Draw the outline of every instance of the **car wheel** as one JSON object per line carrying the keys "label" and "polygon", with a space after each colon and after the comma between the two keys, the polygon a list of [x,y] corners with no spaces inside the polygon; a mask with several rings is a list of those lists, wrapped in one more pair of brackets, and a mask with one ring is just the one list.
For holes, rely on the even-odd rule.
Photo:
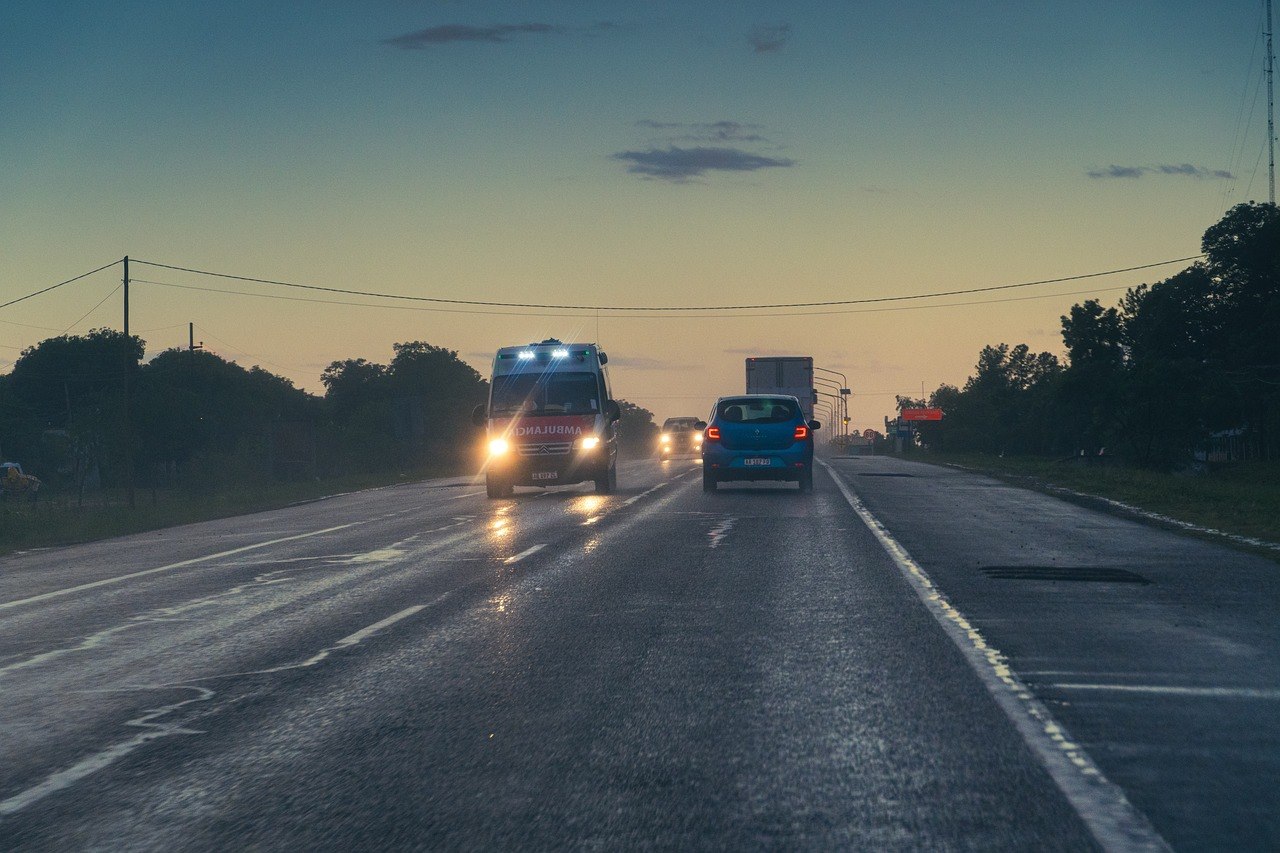
{"label": "car wheel", "polygon": [[595,492],[599,494],[610,494],[617,490],[617,477],[615,464],[610,464],[606,471],[600,476],[595,479]]}
{"label": "car wheel", "polygon": [[712,492],[716,491],[717,484],[718,480],[716,474],[712,471],[704,469],[703,474],[703,492]]}
{"label": "car wheel", "polygon": [[510,497],[513,493],[513,488],[512,484],[493,474],[486,474],[486,493],[488,498],[492,499]]}

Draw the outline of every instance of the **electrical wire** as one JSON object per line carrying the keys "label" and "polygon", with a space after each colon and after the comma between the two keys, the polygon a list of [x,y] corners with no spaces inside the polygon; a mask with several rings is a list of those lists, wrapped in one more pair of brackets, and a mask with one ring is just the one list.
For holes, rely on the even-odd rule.
{"label": "electrical wire", "polygon": [[976,288],[899,296],[811,302],[700,306],[614,306],[503,302],[414,296],[311,285],[214,272],[136,259],[136,263],[170,270],[260,284],[348,295],[442,304],[488,307],[588,311],[638,312],[708,312],[736,310],[761,310],[791,308],[811,308],[902,301],[981,293],[1081,280],[1142,270],[1200,259],[1204,254],[1190,256],[1124,268],[1048,279]]}
{"label": "electrical wire", "polygon": [[[1076,291],[1006,298],[916,305],[824,311],[768,312],[709,314],[636,314],[606,315],[613,319],[640,320],[663,319],[727,319],[821,316],[879,313],[953,307],[963,307],[1113,292],[1131,289],[1128,285]],[[533,313],[510,311],[488,311],[391,305],[263,294],[139,279],[133,282],[196,291],[308,303],[392,310],[404,310],[433,313],[474,314],[489,316],[524,317],[588,317],[592,315],[581,313]]]}
{"label": "electrical wire", "polygon": [[2,304],[0,304],[0,309],[6,308],[34,297],[51,291],[89,276],[122,262],[120,260],[116,260],[95,269],[59,283],[42,289]]}
{"label": "electrical wire", "polygon": [[87,312],[60,333],[60,336],[65,336],[69,331],[77,326],[96,311],[109,299],[117,293],[123,288],[123,284],[119,284],[105,296]]}

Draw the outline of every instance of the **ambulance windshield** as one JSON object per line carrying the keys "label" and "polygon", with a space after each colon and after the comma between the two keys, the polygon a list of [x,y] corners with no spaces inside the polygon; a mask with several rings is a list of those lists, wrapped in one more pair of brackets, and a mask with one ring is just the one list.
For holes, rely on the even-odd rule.
{"label": "ambulance windshield", "polygon": [[600,411],[599,385],[595,374],[590,372],[563,372],[550,371],[541,373],[525,373],[494,377],[491,412],[496,416],[531,415],[595,414]]}

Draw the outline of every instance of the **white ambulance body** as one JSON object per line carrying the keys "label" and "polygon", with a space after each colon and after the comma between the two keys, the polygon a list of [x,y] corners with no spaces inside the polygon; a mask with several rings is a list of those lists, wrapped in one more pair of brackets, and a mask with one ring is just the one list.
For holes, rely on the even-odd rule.
{"label": "white ambulance body", "polygon": [[616,490],[618,404],[613,400],[606,367],[608,356],[593,344],[565,343],[552,339],[535,344],[501,348],[494,357],[489,404],[477,408],[474,419],[487,427],[488,453],[485,470],[488,497],[493,498],[511,496],[513,486],[550,486],[592,481],[600,494]]}

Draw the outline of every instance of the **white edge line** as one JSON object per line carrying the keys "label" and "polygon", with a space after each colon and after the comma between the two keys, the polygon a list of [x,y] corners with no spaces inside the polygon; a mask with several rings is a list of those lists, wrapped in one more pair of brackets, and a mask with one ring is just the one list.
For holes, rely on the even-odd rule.
{"label": "white edge line", "polygon": [[1100,846],[1107,850],[1171,850],[1144,815],[1129,802],[1122,789],[1107,779],[1093,761],[1009,667],[1005,659],[947,599],[924,570],[855,495],[833,466],[823,460],[814,460],[826,468],[847,502],[883,547],[935,619],[951,639],[1067,799]]}
{"label": "white edge line", "polygon": [[354,522],[324,529],[253,544],[166,565],[101,580],[77,586],[49,592],[23,599],[0,603],[0,611],[110,585],[133,579],[192,565],[273,545],[338,531],[365,522]]}

